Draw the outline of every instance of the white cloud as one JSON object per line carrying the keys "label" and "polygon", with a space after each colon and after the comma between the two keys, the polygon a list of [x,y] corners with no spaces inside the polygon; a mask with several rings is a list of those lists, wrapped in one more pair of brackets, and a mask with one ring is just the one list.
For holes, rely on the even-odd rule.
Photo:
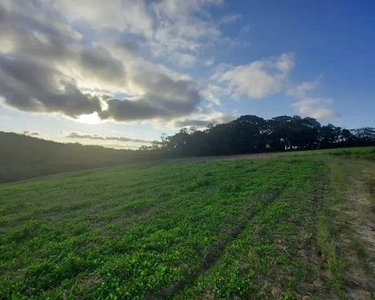
{"label": "white cloud", "polygon": [[318,80],[304,82],[297,86],[289,88],[286,93],[290,96],[294,97],[297,101],[292,105],[298,114],[318,119],[322,119],[338,117],[340,115],[331,107],[334,105],[334,101],[329,98],[324,98],[316,97],[309,95],[320,85],[320,79],[316,79]]}
{"label": "white cloud", "polygon": [[115,0],[111,1],[101,0],[81,0],[77,1],[73,0],[59,0],[55,2],[56,8],[64,14],[68,20],[75,22],[85,22],[89,24],[91,29],[112,29],[120,31],[124,31],[135,34],[140,34],[146,37],[151,37],[153,25],[153,21],[143,0]]}
{"label": "white cloud", "polygon": [[213,57],[209,58],[209,59],[205,61],[204,65],[208,67],[212,66],[213,65],[215,61]]}
{"label": "white cloud", "polygon": [[240,29],[240,30],[238,34],[239,36],[247,33],[250,32],[251,28],[252,27],[248,24],[244,26]]}
{"label": "white cloud", "polygon": [[223,113],[214,111],[210,112],[212,113],[207,114],[203,114],[194,116],[191,118],[184,118],[177,120],[173,121],[173,126],[177,128],[186,127],[196,127],[197,129],[201,129],[206,127],[210,124],[217,125],[215,124],[227,123],[234,120],[239,117],[237,116],[239,115],[227,115]]}
{"label": "white cloud", "polygon": [[288,76],[294,65],[294,55],[290,53],[284,53],[279,56],[252,62],[247,65],[243,65],[235,67],[223,72],[218,72],[212,77],[219,83],[227,85],[230,90],[230,96],[234,98],[238,98],[242,96],[247,96],[250,98],[262,98],[274,93],[279,92],[286,88]]}
{"label": "white cloud", "polygon": [[232,23],[240,19],[241,17],[241,15],[236,13],[231,13],[233,14],[228,14],[223,16],[220,20],[219,23],[222,24],[227,24]]}
{"label": "white cloud", "polygon": [[214,42],[221,36],[221,32],[212,21],[211,17],[206,8],[210,6],[216,6],[222,4],[223,0],[192,0],[188,1],[182,0],[164,0],[153,3],[150,10],[154,20],[154,30],[152,38],[149,42],[151,46],[151,50],[153,54],[159,57],[163,56],[168,58],[171,55],[175,56],[179,54],[182,56],[187,54],[197,56],[201,49]]}
{"label": "white cloud", "polygon": [[212,41],[220,37],[221,33],[212,21],[206,7],[222,5],[223,0],[167,0],[155,1],[150,4],[143,0],[115,0],[111,1],[101,0],[82,0],[78,1],[70,0],[57,0],[55,6],[71,21],[78,23],[88,23],[91,29],[120,31],[121,33],[137,35],[144,39],[152,54],[158,57],[163,57],[178,63],[185,67],[195,62],[198,51]]}
{"label": "white cloud", "polygon": [[319,80],[316,80],[312,81],[307,81],[300,84],[296,86],[292,87],[291,87],[287,90],[287,94],[294,97],[298,99],[305,99],[307,96],[307,94],[317,88],[319,84]]}
{"label": "white cloud", "polygon": [[186,68],[191,67],[196,63],[197,59],[194,55],[183,53],[176,51],[171,54],[171,60],[173,61],[182,67]]}
{"label": "white cloud", "polygon": [[208,85],[201,93],[204,98],[213,103],[220,104],[220,98],[227,96],[231,97],[235,99],[244,96],[251,98],[263,98],[275,93],[285,92],[285,94],[294,98],[296,102],[292,105],[298,114],[319,119],[330,118],[340,116],[332,107],[335,102],[331,99],[311,96],[311,94],[319,85],[319,78],[314,81],[307,81],[295,86],[290,87],[289,77],[291,70],[295,67],[294,55],[290,53],[284,53],[279,56],[256,61],[247,64],[234,67],[226,65],[219,65],[215,73],[211,78],[213,83]]}
{"label": "white cloud", "polygon": [[334,102],[330,99],[323,99],[316,98],[312,99],[309,99],[298,101],[293,104],[293,106],[297,111],[297,112],[303,116],[306,116],[318,119],[322,119],[338,117],[339,115],[338,113],[334,111],[331,107],[333,103]]}
{"label": "white cloud", "polygon": [[207,84],[206,88],[201,91],[201,94],[204,99],[216,105],[220,105],[221,103],[220,99],[221,97],[226,95],[227,93],[227,91],[223,88],[221,86],[210,83],[208,84]]}
{"label": "white cloud", "polygon": [[91,140],[110,141],[130,142],[139,143],[150,143],[153,141],[148,140],[118,136],[102,136],[97,134],[93,134],[76,132],[71,132],[65,137],[73,139],[87,139]]}

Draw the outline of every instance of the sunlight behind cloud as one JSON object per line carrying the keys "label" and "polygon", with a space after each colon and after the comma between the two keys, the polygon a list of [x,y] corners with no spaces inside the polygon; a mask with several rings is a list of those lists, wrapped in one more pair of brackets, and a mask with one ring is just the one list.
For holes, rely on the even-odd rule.
{"label": "sunlight behind cloud", "polygon": [[100,119],[100,118],[97,112],[95,112],[91,114],[84,114],[79,116],[77,120],[78,122],[86,124],[97,124],[104,123],[105,121]]}
{"label": "sunlight behind cloud", "polygon": [[[11,116],[15,121],[1,122],[2,129],[20,132],[33,129],[44,133],[45,127],[53,138],[61,130],[89,131],[91,126],[105,137],[111,129],[148,136],[157,140],[162,132],[173,133],[184,127],[206,128],[207,124],[218,124],[243,115],[256,115],[262,117],[281,115],[297,115],[316,118],[325,122],[334,117],[340,117],[341,126],[353,127],[366,125],[362,115],[371,121],[375,103],[370,89],[360,92],[371,77],[372,43],[360,48],[361,43],[345,43],[347,35],[354,41],[358,38],[367,43],[372,32],[361,32],[360,28],[354,28],[357,34],[350,34],[349,18],[345,30],[337,30],[338,39],[328,39],[328,32],[320,28],[339,29],[329,15],[324,20],[304,22],[315,15],[309,14],[310,5],[300,3],[292,8],[297,14],[280,7],[284,5],[275,0],[271,10],[267,5],[245,1],[215,0],[52,0],[0,0],[0,116]],[[359,52],[365,64],[357,63],[353,69],[344,54],[352,55],[350,62],[357,60]],[[356,72],[364,74],[360,77],[355,77]],[[363,21],[372,28],[373,23]],[[340,55],[343,63],[338,64]],[[322,14],[328,12],[322,7]]]}

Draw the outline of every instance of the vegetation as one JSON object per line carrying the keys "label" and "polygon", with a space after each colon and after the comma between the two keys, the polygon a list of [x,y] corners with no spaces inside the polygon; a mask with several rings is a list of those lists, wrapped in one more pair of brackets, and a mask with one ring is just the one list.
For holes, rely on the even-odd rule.
{"label": "vegetation", "polygon": [[187,156],[206,156],[272,152],[362,146],[375,145],[375,128],[364,128],[351,131],[330,125],[322,126],[315,119],[283,116],[267,120],[254,116],[242,116],[236,120],[225,124],[211,125],[204,131],[199,131],[194,128],[183,129],[175,135],[170,137],[162,136],[162,142],[155,141],[151,147],[143,146],[138,151],[109,149],[96,146],[84,146],[77,143],[73,144],[63,144],[30,137],[13,133],[0,132],[0,182],[9,182],[62,172],[118,165],[165,158],[173,158]]}
{"label": "vegetation", "polygon": [[338,157],[354,159],[360,159],[374,161],[375,163],[375,148],[371,147],[367,148],[344,149],[341,149],[341,151],[331,151],[330,154]]}
{"label": "vegetation", "polygon": [[13,133],[0,132],[0,182],[8,182],[62,172],[86,169],[87,168],[96,168],[106,166],[111,166],[155,158],[159,155],[154,151],[146,152],[127,150],[121,150],[109,149],[97,146],[84,146],[77,143],[73,144],[63,144]]}
{"label": "vegetation", "polygon": [[[209,127],[206,131],[184,130],[172,137],[163,137],[162,142],[138,151],[127,151],[75,144],[61,144],[10,133],[0,133],[0,182],[12,181],[55,173],[62,173],[16,183],[2,183],[0,189],[0,299],[243,299],[325,299],[329,298],[370,299],[375,298],[375,278],[372,267],[375,263],[375,168],[375,147],[354,147],[374,144],[374,130],[370,128],[350,131],[332,126],[322,126],[312,118],[282,117],[266,120],[252,116],[244,116],[233,122]],[[239,158],[163,159],[189,155],[193,156],[280,151],[276,154]]]}
{"label": "vegetation", "polygon": [[340,158],[359,160],[364,160],[371,161],[375,162],[375,147],[353,147],[349,148],[344,148],[328,149],[316,150],[300,151],[294,152],[278,153],[279,156],[293,156],[291,157],[307,156],[328,155]]}
{"label": "vegetation", "polygon": [[[371,212],[375,204],[375,169],[362,161],[346,160],[346,156],[302,152],[263,159],[195,161],[190,159],[138,163],[126,166],[51,176],[30,181],[0,185],[0,229],[0,299],[142,299],[146,298],[203,299],[251,298],[260,299],[297,299],[303,296],[318,299],[364,295],[364,300],[374,296],[374,279],[370,268],[375,256],[365,233],[369,232],[368,224],[375,221]],[[353,193],[362,192],[360,201],[353,200]],[[358,216],[346,212],[361,212]]]}
{"label": "vegetation", "polygon": [[178,133],[172,136],[164,138],[161,143],[153,145],[148,149],[161,149],[169,153],[186,156],[219,155],[225,155],[247,153],[280,152],[283,151],[321,149],[342,147],[365,146],[375,145],[375,128],[364,128],[353,130],[352,131],[331,125],[323,126],[316,120],[312,118],[302,118],[298,116],[281,116],[266,120],[256,116],[249,115],[243,116],[231,122],[214,126],[209,126],[205,131],[198,131],[193,127],[189,129],[183,129]]}

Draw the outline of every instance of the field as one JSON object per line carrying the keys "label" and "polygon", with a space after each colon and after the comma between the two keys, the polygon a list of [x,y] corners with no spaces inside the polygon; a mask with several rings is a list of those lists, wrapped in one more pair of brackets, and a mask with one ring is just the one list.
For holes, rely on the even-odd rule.
{"label": "field", "polygon": [[242,157],[238,159],[190,159],[170,160],[60,174],[0,185],[0,271],[0,299],[267,299],[366,299],[375,299],[375,163],[374,148],[355,149],[312,151],[277,155]]}

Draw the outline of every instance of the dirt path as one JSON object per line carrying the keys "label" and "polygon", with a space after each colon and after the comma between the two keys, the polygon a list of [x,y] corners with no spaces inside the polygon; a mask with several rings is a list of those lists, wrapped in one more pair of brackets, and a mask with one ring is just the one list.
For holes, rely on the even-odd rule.
{"label": "dirt path", "polygon": [[357,251],[360,257],[351,257],[351,266],[348,273],[348,278],[354,284],[349,287],[349,294],[352,299],[371,299],[371,292],[375,286],[375,282],[373,276],[370,275],[375,273],[375,265],[371,257],[375,257],[375,224],[372,217],[372,213],[374,208],[371,200],[371,196],[368,192],[367,187],[367,182],[358,180],[353,183],[354,190],[353,188],[348,195],[352,209],[347,212],[350,217],[353,230],[352,242],[356,240],[362,245],[363,249],[359,251]]}
{"label": "dirt path", "polygon": [[375,164],[367,162],[347,160],[333,160],[330,162],[331,172],[335,175],[331,179],[331,184],[333,188],[333,197],[341,200],[331,207],[336,211],[335,225],[340,232],[336,241],[342,261],[344,262],[346,271],[344,276],[346,291],[344,292],[345,298],[362,300],[375,299]]}

